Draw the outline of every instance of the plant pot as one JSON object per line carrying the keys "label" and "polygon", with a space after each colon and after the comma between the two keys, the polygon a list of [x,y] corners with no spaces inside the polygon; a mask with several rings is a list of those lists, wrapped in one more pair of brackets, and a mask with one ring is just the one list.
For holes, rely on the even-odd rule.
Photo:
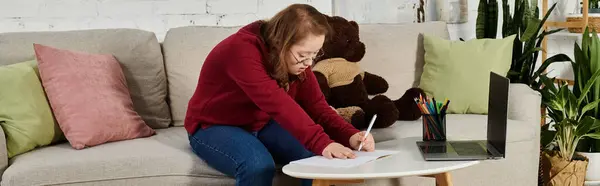
{"label": "plant pot", "polygon": [[588,13],[600,13],[600,8],[590,8],[588,11]]}
{"label": "plant pot", "polygon": [[587,172],[586,174],[585,181],[600,181],[600,152],[576,152],[579,154],[588,158],[589,162],[587,168]]}
{"label": "plant pot", "polygon": [[584,185],[587,166],[589,161],[586,156],[582,156],[576,153],[573,156],[573,160],[569,161],[559,156],[558,151],[542,151],[542,163],[544,186],[561,186],[565,185],[572,186],[580,186]]}

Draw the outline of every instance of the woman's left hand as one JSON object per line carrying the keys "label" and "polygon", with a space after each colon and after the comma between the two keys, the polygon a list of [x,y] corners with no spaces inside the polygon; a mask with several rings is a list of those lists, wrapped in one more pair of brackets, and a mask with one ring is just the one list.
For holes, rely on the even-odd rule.
{"label": "woman's left hand", "polygon": [[366,131],[362,131],[355,134],[350,137],[350,144],[353,149],[358,150],[358,149],[362,141],[363,143],[363,145],[361,151],[364,151],[371,152],[375,150],[375,145],[374,140],[371,134],[368,135],[366,139],[365,138]]}

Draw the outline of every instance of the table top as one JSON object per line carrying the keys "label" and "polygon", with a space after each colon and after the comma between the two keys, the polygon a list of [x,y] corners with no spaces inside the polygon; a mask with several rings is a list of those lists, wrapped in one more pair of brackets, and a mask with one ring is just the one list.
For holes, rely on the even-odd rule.
{"label": "table top", "polygon": [[378,143],[376,145],[376,149],[381,150],[395,150],[400,152],[359,166],[348,168],[343,168],[312,166],[293,164],[289,164],[283,167],[283,172],[291,177],[310,179],[327,179],[331,180],[340,179],[366,179],[389,178],[396,178],[406,176],[411,176],[428,175],[446,172],[471,166],[479,163],[479,161],[426,161],[425,162],[415,142],[423,139],[419,137],[414,137],[410,138],[404,138]]}

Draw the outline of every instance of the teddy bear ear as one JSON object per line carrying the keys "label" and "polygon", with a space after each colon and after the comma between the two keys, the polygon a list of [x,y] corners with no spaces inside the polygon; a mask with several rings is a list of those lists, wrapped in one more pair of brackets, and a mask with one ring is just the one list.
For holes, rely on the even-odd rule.
{"label": "teddy bear ear", "polygon": [[348,22],[358,30],[359,28],[358,24],[354,21],[352,21]]}

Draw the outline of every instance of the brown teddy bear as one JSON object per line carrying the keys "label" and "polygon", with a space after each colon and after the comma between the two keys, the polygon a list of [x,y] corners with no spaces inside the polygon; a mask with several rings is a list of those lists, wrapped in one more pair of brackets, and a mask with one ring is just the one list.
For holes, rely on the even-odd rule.
{"label": "brown teddy bear", "polygon": [[[331,38],[327,39],[323,45],[323,54],[316,60],[312,69],[317,78],[321,89],[329,104],[345,119],[359,129],[367,128],[370,121],[374,114],[377,114],[377,118],[373,128],[383,128],[391,126],[397,120],[415,120],[421,117],[421,113],[414,101],[415,98],[425,94],[420,88],[412,88],[406,91],[402,97],[394,101],[382,94],[386,92],[389,87],[387,81],[383,78],[377,75],[364,71],[359,65],[359,63],[365,55],[366,47],[360,40],[359,35],[359,28],[357,23],[353,21],[349,21],[339,16],[327,16],[330,25],[333,31]],[[369,95],[376,95],[370,100]]]}

